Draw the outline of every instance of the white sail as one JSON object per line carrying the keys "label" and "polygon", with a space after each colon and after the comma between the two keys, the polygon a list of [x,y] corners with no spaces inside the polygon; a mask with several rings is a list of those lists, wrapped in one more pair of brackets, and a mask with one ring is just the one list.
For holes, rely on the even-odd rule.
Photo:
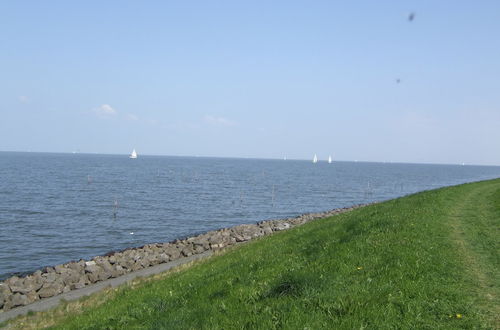
{"label": "white sail", "polygon": [[331,154],[328,159],[328,163],[332,163],[332,159]]}
{"label": "white sail", "polygon": [[315,154],[313,158],[313,163],[317,163],[318,159],[317,160],[317,155]]}
{"label": "white sail", "polygon": [[134,148],[132,152],[129,157],[129,158],[134,159],[138,158],[137,157],[137,154],[135,149]]}

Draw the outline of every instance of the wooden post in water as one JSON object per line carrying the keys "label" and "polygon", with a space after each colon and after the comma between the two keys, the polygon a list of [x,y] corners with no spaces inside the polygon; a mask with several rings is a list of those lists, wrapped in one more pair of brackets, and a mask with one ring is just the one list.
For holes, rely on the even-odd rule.
{"label": "wooden post in water", "polygon": [[113,217],[116,218],[117,216],[118,202],[119,201],[115,198],[113,206]]}
{"label": "wooden post in water", "polygon": [[274,209],[275,203],[275,186],[273,183],[272,188],[272,206]]}

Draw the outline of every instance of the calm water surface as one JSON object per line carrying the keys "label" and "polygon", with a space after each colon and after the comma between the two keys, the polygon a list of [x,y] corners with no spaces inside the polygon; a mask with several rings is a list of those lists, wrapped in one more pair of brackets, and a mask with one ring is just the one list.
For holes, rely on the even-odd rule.
{"label": "calm water surface", "polygon": [[355,204],[384,200],[424,190],[467,182],[500,177],[500,167],[347,162],[320,163],[314,164],[308,161],[145,156],[130,161],[127,156],[105,155],[0,152],[0,279],[14,272],[34,271],[40,267],[103,254],[109,251],[156,242],[162,242],[218,228],[267,219],[294,216],[308,212],[323,211]]}

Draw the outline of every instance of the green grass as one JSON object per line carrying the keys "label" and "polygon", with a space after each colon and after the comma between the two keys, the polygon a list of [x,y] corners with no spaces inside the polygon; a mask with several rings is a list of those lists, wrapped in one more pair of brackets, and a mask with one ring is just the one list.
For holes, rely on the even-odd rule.
{"label": "green grass", "polygon": [[[110,292],[104,302],[83,307],[77,316],[65,314],[54,318],[57,329],[253,329],[450,329],[499,328],[500,288],[499,271],[500,179],[425,192],[355,210],[351,212],[320,220],[232,249],[225,254],[156,280],[143,282],[135,288],[125,287]],[[36,316],[48,319],[51,312]]]}

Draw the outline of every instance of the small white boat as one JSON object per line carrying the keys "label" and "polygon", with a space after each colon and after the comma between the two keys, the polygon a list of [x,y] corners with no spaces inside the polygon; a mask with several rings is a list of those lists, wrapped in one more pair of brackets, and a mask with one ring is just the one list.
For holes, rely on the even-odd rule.
{"label": "small white boat", "polygon": [[328,159],[328,163],[332,163],[332,159],[331,154]]}
{"label": "small white boat", "polygon": [[133,150],[129,157],[131,159],[135,159],[137,158],[137,154],[135,149],[133,149]]}
{"label": "small white boat", "polygon": [[313,163],[317,163],[318,161],[317,155],[315,154],[313,158]]}

